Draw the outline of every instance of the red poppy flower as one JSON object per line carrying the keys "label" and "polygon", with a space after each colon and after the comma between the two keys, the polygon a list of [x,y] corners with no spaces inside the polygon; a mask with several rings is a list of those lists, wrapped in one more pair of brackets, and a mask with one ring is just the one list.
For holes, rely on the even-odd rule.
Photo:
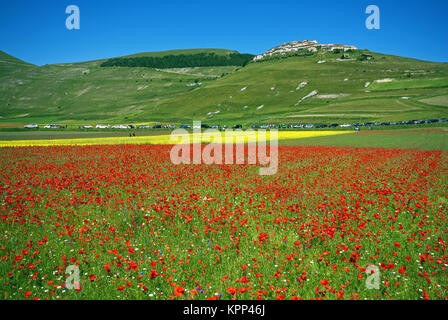
{"label": "red poppy flower", "polygon": [[174,290],[174,295],[178,297],[182,296],[185,290],[184,288],[180,286],[176,286]]}

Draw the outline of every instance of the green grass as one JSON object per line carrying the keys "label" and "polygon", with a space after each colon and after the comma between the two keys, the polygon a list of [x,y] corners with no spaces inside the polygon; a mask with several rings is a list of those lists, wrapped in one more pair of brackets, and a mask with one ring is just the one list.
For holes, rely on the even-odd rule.
{"label": "green grass", "polygon": [[448,107],[448,95],[440,95],[442,96],[437,96],[420,100],[420,102],[421,102],[433,105],[443,106]]}
{"label": "green grass", "polygon": [[341,146],[364,147],[371,147],[401,149],[439,150],[448,150],[448,128],[432,128],[430,129],[413,129],[389,131],[361,131],[347,134],[330,136],[306,138],[300,139],[282,141],[282,145],[315,146],[319,145],[326,146]]}
{"label": "green grass", "polygon": [[448,78],[437,78],[435,79],[427,79],[405,80],[395,81],[378,83],[378,82],[373,83],[369,88],[371,90],[395,90],[404,89],[425,88],[429,88],[448,87]]}

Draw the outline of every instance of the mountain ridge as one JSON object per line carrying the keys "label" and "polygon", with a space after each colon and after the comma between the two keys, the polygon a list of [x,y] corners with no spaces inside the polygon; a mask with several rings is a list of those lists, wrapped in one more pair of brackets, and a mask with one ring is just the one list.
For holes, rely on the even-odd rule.
{"label": "mountain ridge", "polygon": [[0,50],[0,62],[25,64],[26,65],[34,65],[11,55],[7,53],[4,51]]}

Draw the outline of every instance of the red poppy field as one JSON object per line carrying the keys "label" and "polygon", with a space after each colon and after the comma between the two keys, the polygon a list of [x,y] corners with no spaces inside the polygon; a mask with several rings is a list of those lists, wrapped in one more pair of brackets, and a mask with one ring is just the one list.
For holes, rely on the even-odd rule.
{"label": "red poppy field", "polygon": [[[130,145],[26,147],[2,148],[0,155],[0,293],[3,299],[334,299],[448,299],[447,249],[448,157],[447,152],[370,148],[338,147],[279,147],[279,169],[274,176],[260,176],[256,165],[172,165],[169,154],[171,146]],[[79,286],[75,289],[66,288],[67,267],[77,265],[80,272]],[[369,265],[378,266],[379,289],[367,287],[366,282],[371,275],[365,270]]]}

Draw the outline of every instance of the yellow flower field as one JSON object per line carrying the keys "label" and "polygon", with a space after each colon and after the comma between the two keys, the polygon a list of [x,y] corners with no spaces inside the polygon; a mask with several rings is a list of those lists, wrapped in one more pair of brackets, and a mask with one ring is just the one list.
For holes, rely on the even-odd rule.
{"label": "yellow flower field", "polygon": [[[194,134],[190,133],[184,134],[136,136],[137,137],[111,137],[89,138],[63,139],[24,140],[0,141],[0,147],[31,146],[75,145],[102,145],[106,144],[110,145],[125,144],[170,144],[199,142],[199,136],[202,143],[208,143],[213,142],[230,143],[253,142],[266,140],[270,141],[270,131],[266,131],[266,135],[261,131],[229,131],[216,133],[202,132],[202,134]],[[295,139],[322,136],[334,135],[347,133],[350,131],[278,131],[278,140]],[[275,135],[271,138],[275,139]]]}

